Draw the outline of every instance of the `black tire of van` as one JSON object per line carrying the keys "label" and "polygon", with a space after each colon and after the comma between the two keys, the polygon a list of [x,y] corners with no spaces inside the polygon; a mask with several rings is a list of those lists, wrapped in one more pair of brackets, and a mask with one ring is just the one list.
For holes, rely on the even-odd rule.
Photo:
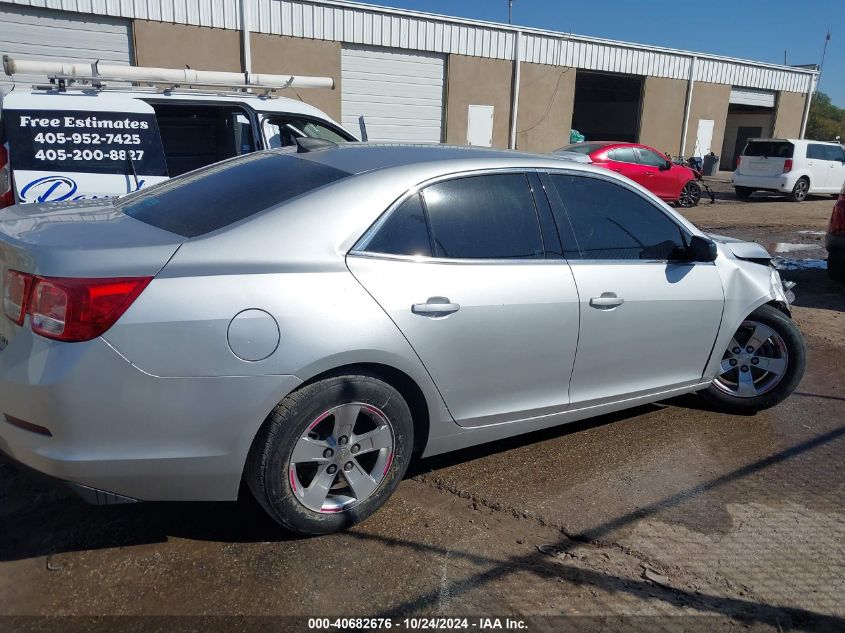
{"label": "black tire of van", "polygon": [[840,253],[828,252],[827,269],[829,277],[833,280],[839,282],[845,282],[845,253]]}
{"label": "black tire of van", "polygon": [[737,197],[743,200],[748,200],[755,191],[753,188],[737,186],[734,187],[735,191]]}
{"label": "black tire of van", "polygon": [[796,183],[792,190],[788,195],[789,201],[796,202],[803,202],[807,197],[810,186],[809,180],[805,177],[801,177]]}

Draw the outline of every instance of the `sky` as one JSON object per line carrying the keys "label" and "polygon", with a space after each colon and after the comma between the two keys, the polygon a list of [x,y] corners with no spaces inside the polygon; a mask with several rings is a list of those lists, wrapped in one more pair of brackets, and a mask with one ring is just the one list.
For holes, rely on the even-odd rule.
{"label": "sky", "polygon": [[[569,32],[575,34],[634,42],[774,63],[783,63],[785,49],[788,64],[820,63],[826,34],[831,29],[819,90],[828,94],[836,105],[845,109],[845,0],[514,0],[513,24]],[[489,21],[508,22],[508,0],[369,0],[373,4]]]}

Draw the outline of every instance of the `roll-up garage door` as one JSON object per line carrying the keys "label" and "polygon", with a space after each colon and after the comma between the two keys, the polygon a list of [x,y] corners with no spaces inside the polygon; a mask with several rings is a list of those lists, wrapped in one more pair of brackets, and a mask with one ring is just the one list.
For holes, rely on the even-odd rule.
{"label": "roll-up garage door", "polygon": [[443,55],[398,50],[348,46],[342,49],[342,120],[344,127],[371,141],[441,142],[443,127],[445,59]]}
{"label": "roll-up garage door", "polygon": [[775,104],[776,93],[773,91],[761,90],[749,88],[733,87],[730,94],[730,103],[734,104],[773,108]]}
{"label": "roll-up garage door", "polygon": [[[129,65],[131,60],[130,20],[11,5],[3,3],[0,7],[0,55],[49,61],[54,60],[85,62],[100,60],[104,62]],[[15,83],[19,86],[28,88],[34,83],[46,83],[46,77],[16,76]],[[7,92],[13,85],[11,78],[0,71],[0,91]]]}

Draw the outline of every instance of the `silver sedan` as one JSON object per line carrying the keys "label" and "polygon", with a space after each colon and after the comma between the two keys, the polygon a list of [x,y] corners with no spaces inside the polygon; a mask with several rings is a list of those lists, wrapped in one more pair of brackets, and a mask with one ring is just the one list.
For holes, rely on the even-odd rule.
{"label": "silver sedan", "polygon": [[36,469],[68,482],[90,500],[107,503],[147,500],[233,500],[243,480],[271,517],[293,531],[314,534],[333,532],[363,520],[383,504],[399,484],[413,455],[429,456],[693,392],[726,409],[753,411],[775,405],[794,391],[805,369],[804,339],[789,317],[788,295],[762,247],[704,234],[642,187],[605,170],[549,157],[464,148],[351,144],[292,154],[269,150],[214,165],[114,201],[89,201],[9,208],[0,217],[0,273],[4,316],[0,317],[0,450]]}

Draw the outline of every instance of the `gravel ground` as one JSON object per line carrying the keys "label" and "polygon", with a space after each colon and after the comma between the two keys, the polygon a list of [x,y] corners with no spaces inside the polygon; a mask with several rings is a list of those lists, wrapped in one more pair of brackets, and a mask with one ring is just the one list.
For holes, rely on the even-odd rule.
{"label": "gravel ground", "polygon": [[[714,182],[718,201],[684,212],[692,221],[711,231],[761,242],[782,259],[783,277],[797,281],[795,315],[806,336],[811,355],[805,379],[793,397],[770,411],[746,418],[715,413],[691,396],[419,462],[385,508],[365,524],[335,536],[302,540],[280,532],[249,500],[230,504],[146,504],[93,508],[3,459],[0,463],[0,615],[368,615],[615,616],[609,620],[566,620],[568,630],[618,625],[617,629],[688,630],[845,631],[845,382],[841,369],[845,341],[845,290],[811,262],[824,261],[821,239],[833,204],[827,197],[796,204],[769,195],[746,203],[735,201],[724,183]],[[531,630],[562,630],[561,620],[533,622]]]}

